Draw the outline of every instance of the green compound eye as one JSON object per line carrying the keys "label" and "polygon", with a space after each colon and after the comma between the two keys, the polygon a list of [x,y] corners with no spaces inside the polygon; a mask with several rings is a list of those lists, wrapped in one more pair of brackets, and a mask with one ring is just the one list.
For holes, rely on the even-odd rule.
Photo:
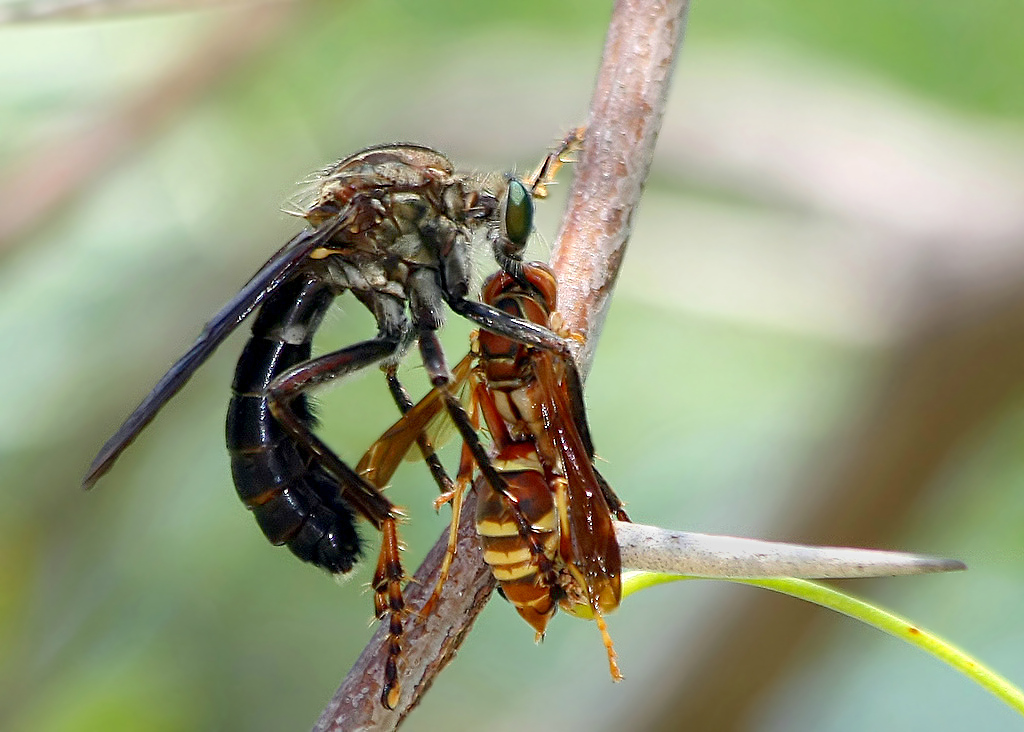
{"label": "green compound eye", "polygon": [[520,181],[512,178],[509,182],[506,200],[504,224],[506,234],[512,243],[521,248],[525,248],[527,238],[531,232],[534,209],[532,197],[526,186]]}

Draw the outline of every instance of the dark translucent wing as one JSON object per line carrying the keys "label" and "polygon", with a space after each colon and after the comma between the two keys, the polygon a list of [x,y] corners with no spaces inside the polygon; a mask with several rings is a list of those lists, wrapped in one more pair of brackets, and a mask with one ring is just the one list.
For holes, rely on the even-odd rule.
{"label": "dark translucent wing", "polygon": [[[368,449],[357,466],[356,472],[373,485],[380,487],[387,483],[421,434],[433,432],[439,434],[442,424],[449,420],[443,396],[439,389],[433,389],[394,424]],[[461,393],[466,392],[464,388],[472,373],[472,354],[468,354],[454,367],[452,387]],[[434,447],[440,446],[435,442]]]}
{"label": "dark translucent wing", "polygon": [[175,362],[153,389],[102,448],[94,460],[83,482],[85,488],[91,488],[100,477],[108,471],[118,457],[149,423],[163,406],[180,390],[191,376],[209,357],[217,347],[263,300],[266,296],[303,264],[313,250],[329,241],[347,222],[346,217],[338,217],[326,225],[315,230],[307,229],[295,236],[267,261],[250,281],[207,323],[191,348]]}
{"label": "dark translucent wing", "polygon": [[618,606],[621,595],[621,561],[610,510],[602,489],[601,481],[593,467],[587,444],[580,434],[576,423],[583,417],[574,413],[571,399],[567,393],[563,368],[557,368],[558,357],[546,350],[534,354],[535,372],[547,405],[545,412],[545,426],[559,452],[567,480],[567,504],[572,552],[571,562],[583,573],[592,605],[598,610],[608,611]]}

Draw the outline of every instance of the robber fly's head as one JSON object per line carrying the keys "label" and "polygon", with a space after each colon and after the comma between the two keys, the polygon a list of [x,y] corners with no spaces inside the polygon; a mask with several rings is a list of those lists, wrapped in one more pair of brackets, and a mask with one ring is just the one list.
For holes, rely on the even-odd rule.
{"label": "robber fly's head", "polygon": [[487,218],[491,224],[490,235],[496,259],[505,271],[515,274],[522,271],[522,256],[533,228],[534,198],[547,198],[548,192],[547,186],[552,183],[560,168],[570,160],[570,155],[582,147],[586,128],[578,127],[570,132],[552,152],[548,154],[535,171],[522,178],[512,175],[503,176],[491,190],[493,211]]}
{"label": "robber fly's head", "polygon": [[491,244],[494,256],[500,267],[507,271],[515,270],[520,265],[529,237],[533,230],[534,205],[532,192],[529,186],[518,178],[510,175],[492,175],[487,178],[474,208],[475,215],[484,220],[487,227],[487,237]]}

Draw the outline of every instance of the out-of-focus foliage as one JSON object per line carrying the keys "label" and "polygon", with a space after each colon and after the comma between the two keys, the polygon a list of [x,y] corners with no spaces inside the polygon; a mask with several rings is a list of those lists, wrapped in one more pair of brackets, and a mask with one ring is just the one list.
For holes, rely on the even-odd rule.
{"label": "out-of-focus foliage", "polygon": [[[435,145],[466,166],[529,168],[564,130],[584,119],[609,8],[595,3],[308,3],[280,16],[281,30],[265,48],[159,126],[0,255],[0,381],[4,393],[0,443],[0,727],[11,732],[130,729],[295,729],[310,725],[371,632],[367,565],[342,587],[267,544],[234,495],[221,433],[232,367],[245,336],[231,338],[91,494],[77,488],[90,457],[214,312],[299,224],[278,211],[308,172],[368,143],[399,139]],[[775,123],[779,137],[758,142],[796,160],[807,140],[782,134],[835,109],[836,100],[901,121],[905,135],[862,140],[891,151],[893,171],[931,159],[982,176],[1024,151],[1024,56],[1018,41],[1024,10],[1015,3],[751,2],[697,3],[693,11],[653,176],[587,389],[593,433],[608,477],[638,520],[695,530],[771,537],[773,521],[804,499],[807,464],[858,411],[887,356],[886,309],[855,283],[886,254],[885,226],[857,229],[857,201],[836,216],[771,188],[772,177],[718,153],[694,157],[703,124],[728,108],[754,139]],[[493,601],[454,663],[411,718],[408,729],[516,729],[539,721],[557,729],[620,729],[652,690],[673,688],[662,665],[700,643],[701,632],[741,589],[688,583],[641,594],[608,620],[627,680],[612,687],[597,630],[590,624],[559,616],[542,646],[505,603]],[[870,583],[862,589],[962,644],[1013,679],[1024,680],[1024,506],[1020,401],[963,447],[925,502],[900,548],[959,556],[972,568],[968,575]],[[116,114],[122,104],[154,88],[214,33],[244,33],[257,8],[0,27],[0,174]],[[1015,729],[1020,720],[942,667],[852,625],[767,701],[757,729]],[[352,461],[396,416],[379,376],[366,373],[320,399],[325,439]],[[392,491],[411,516],[403,531],[412,568],[447,523],[430,509],[435,490],[420,465],[402,469]],[[347,299],[317,342],[322,351],[369,335],[372,320]],[[857,177],[863,156],[837,149],[851,167],[831,169],[821,188]],[[542,237],[553,241],[560,203],[557,197],[540,208]],[[453,322],[444,335],[452,356],[464,352],[468,327]],[[763,104],[794,93],[800,102],[767,121]],[[847,119],[853,139],[880,119],[854,116]],[[953,150],[925,147],[950,135],[966,143]],[[422,392],[420,370],[408,366],[409,383]]]}

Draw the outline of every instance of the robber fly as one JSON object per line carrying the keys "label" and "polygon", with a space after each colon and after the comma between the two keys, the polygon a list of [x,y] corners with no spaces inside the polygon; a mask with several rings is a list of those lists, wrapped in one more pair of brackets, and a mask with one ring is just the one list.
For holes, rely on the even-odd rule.
{"label": "robber fly", "polygon": [[[611,517],[629,521],[620,500],[593,465],[594,451],[581,399],[578,372],[571,358],[490,332],[476,332],[471,352],[455,367],[454,378],[469,405],[471,421],[476,427],[481,416],[492,441],[491,451],[485,452],[475,432],[463,432],[463,453],[454,489],[443,494],[438,504],[452,500],[454,516],[448,550],[429,608],[437,598],[455,551],[455,532],[464,492],[477,465],[480,474],[473,483],[478,495],[476,523],[485,558],[504,595],[541,638],[558,605],[569,610],[581,604],[591,609],[604,639],[613,679],[622,679],[603,615],[619,605],[621,562]],[[514,272],[497,272],[484,283],[482,301],[514,318],[528,320],[569,338],[556,311],[556,281],[553,273],[544,263],[525,263]],[[409,411],[370,448],[356,470],[376,486],[387,482],[413,444],[425,433],[433,433],[449,413],[445,403],[451,393],[435,389]]]}
{"label": "robber fly", "polygon": [[[416,341],[433,386],[447,393],[451,378],[436,333],[444,321],[445,305],[488,331],[569,357],[566,341],[548,329],[469,298],[471,267],[470,247],[477,233],[487,240],[501,269],[516,271],[533,225],[533,198],[543,197],[565,154],[581,142],[583,130],[574,130],[529,178],[459,172],[442,153],[414,144],[379,145],[357,152],[318,174],[315,198],[301,213],[310,225],[273,255],[239,293],[206,324],[196,342],[170,369],[99,452],[83,482],[90,488],[230,333],[258,306],[251,336],[237,364],[227,416],[226,437],[236,490],[271,543],[287,545],[296,556],[334,573],[349,572],[361,549],[353,518],[360,515],[382,533],[382,547],[373,583],[377,616],[389,616],[391,642],[382,702],[388,707],[397,702],[397,658],[400,652],[403,576],[396,525],[400,510],[374,485],[355,472],[315,435],[307,394],[313,388],[371,365],[381,365],[400,407],[408,400],[396,376],[397,363]],[[378,329],[376,337],[312,359],[311,341],[333,299],[348,290],[374,314]],[[469,418],[452,399],[453,422],[465,422]]]}

